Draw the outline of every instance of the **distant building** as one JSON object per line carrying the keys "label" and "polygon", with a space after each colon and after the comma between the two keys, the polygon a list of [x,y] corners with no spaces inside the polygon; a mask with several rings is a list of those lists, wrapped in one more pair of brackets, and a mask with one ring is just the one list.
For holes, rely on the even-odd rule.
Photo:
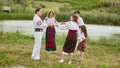
{"label": "distant building", "polygon": [[11,12],[11,7],[9,6],[3,6],[2,10],[4,11],[2,12]]}

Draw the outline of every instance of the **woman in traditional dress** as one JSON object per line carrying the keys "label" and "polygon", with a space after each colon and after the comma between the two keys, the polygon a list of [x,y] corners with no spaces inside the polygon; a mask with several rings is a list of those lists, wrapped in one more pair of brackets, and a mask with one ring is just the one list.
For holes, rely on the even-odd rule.
{"label": "woman in traditional dress", "polygon": [[57,22],[55,18],[55,14],[54,11],[50,10],[47,15],[47,17],[45,17],[44,21],[48,26],[46,29],[46,37],[45,37],[46,51],[50,52],[48,51],[52,51],[56,52],[56,48],[55,35],[56,35],[55,26],[53,25],[57,24]]}

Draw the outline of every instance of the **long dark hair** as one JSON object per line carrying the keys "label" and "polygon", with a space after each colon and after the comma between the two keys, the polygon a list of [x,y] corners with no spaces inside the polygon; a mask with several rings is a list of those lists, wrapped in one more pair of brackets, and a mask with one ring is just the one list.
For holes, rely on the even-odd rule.
{"label": "long dark hair", "polygon": [[81,30],[84,34],[87,39],[88,33],[87,35],[87,30],[85,25],[81,25],[83,26],[80,26]]}

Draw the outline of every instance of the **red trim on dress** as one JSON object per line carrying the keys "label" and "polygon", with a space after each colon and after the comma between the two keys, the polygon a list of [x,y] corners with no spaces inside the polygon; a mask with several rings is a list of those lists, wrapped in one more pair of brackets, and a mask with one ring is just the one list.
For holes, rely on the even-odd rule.
{"label": "red trim on dress", "polygon": [[86,42],[85,38],[82,42],[82,43],[86,43]]}
{"label": "red trim on dress", "polygon": [[77,30],[70,30],[69,29],[68,34],[76,34]]}

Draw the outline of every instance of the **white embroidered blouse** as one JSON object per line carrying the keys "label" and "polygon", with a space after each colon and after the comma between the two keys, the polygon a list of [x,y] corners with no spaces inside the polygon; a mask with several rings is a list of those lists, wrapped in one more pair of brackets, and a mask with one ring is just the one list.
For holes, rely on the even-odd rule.
{"label": "white embroidered blouse", "polygon": [[47,25],[52,24],[57,24],[57,20],[53,17],[54,18],[50,18],[46,17],[44,20],[44,21]]}
{"label": "white embroidered blouse", "polygon": [[85,38],[86,40],[84,33],[82,31],[80,34],[79,40],[80,38],[80,42],[82,42]]}
{"label": "white embroidered blouse", "polygon": [[78,24],[79,26],[84,25],[85,25],[83,20],[79,15],[78,20]]}
{"label": "white embroidered blouse", "polygon": [[77,23],[73,22],[74,21],[71,21],[67,22],[65,24],[59,25],[59,28],[63,29],[76,30],[77,30],[77,36],[80,37],[80,30]]}
{"label": "white embroidered blouse", "polygon": [[33,18],[33,22],[34,28],[42,28],[47,27],[47,24],[43,22],[41,18],[40,18],[36,13]]}

